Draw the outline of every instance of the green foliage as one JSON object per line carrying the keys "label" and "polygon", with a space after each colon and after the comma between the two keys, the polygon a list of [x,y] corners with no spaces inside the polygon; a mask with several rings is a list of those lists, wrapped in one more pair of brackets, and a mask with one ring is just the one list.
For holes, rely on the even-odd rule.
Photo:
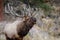
{"label": "green foliage", "polygon": [[45,3],[41,3],[41,4],[38,5],[40,6],[37,6],[45,10],[46,11],[50,11],[52,9],[50,5],[49,7],[49,5]]}
{"label": "green foliage", "polygon": [[44,0],[29,0],[33,3],[44,3]]}
{"label": "green foliage", "polygon": [[[43,1],[45,0],[28,0],[29,3],[33,4],[33,6],[42,8],[43,9],[46,11],[50,11],[52,9],[51,6],[50,6]],[[26,0],[20,0],[23,2],[24,1],[28,1]]]}
{"label": "green foliage", "polygon": [[53,9],[53,7],[48,4],[43,1],[45,0],[35,0],[35,7],[37,7],[43,9],[44,11],[45,16],[51,15],[50,14]]}

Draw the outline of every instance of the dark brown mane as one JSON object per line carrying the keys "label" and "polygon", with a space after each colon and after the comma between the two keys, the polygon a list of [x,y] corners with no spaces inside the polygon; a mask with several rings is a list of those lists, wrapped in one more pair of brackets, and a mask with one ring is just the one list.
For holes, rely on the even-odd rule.
{"label": "dark brown mane", "polygon": [[[34,24],[36,24],[34,22],[36,22],[36,19],[30,18],[27,21],[23,21],[21,25],[19,24],[18,26],[19,26],[19,27],[17,28],[18,34],[20,37],[23,37],[28,34],[27,33],[29,32],[30,29],[33,27]],[[20,26],[21,26],[21,27]],[[20,27],[20,28],[19,28]]]}

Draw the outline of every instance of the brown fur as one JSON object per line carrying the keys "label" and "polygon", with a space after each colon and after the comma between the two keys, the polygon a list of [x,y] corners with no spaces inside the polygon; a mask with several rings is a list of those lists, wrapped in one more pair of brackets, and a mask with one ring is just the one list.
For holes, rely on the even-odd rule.
{"label": "brown fur", "polygon": [[[33,26],[34,25],[36,21],[34,22],[32,19],[34,18],[30,17],[32,18],[28,17],[27,19],[20,24],[19,23],[17,28],[18,34],[20,37],[24,37],[29,31]],[[35,20],[36,20],[36,19],[35,18]]]}
{"label": "brown fur", "polygon": [[36,18],[32,17],[26,17],[23,22],[20,22],[17,26],[17,32],[18,36],[14,38],[10,38],[12,39],[8,38],[8,36],[6,34],[6,39],[9,40],[23,40],[23,37],[27,35],[29,31],[33,26],[36,22]]}

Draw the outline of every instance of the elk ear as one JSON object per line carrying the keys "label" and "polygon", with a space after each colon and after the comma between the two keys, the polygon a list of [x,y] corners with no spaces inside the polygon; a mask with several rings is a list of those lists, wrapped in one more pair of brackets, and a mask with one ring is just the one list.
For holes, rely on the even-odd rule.
{"label": "elk ear", "polygon": [[27,22],[26,21],[30,18],[28,16],[24,16],[23,21]]}

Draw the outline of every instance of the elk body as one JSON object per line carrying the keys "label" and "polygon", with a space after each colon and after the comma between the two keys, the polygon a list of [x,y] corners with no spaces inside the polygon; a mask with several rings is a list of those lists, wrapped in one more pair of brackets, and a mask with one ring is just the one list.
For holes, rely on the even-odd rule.
{"label": "elk body", "polygon": [[7,24],[5,28],[4,27],[4,32],[7,40],[23,40],[23,37],[27,35],[29,31],[33,26],[36,22],[36,18],[27,16],[28,17],[22,18],[25,20],[19,21],[21,20],[17,20],[12,23]]}

